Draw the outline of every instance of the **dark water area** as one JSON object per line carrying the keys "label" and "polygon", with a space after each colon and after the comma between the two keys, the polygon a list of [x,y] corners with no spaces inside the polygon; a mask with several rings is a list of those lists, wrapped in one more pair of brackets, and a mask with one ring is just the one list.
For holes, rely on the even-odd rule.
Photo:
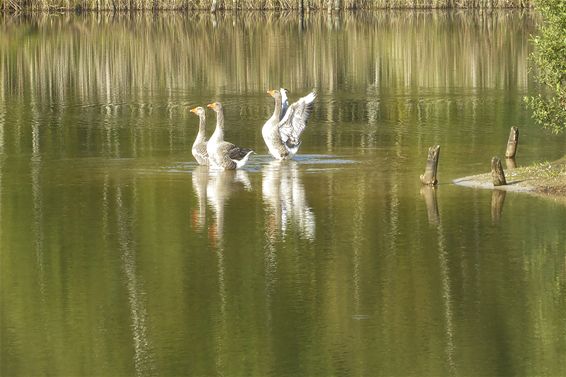
{"label": "dark water area", "polygon": [[[529,39],[538,21],[533,13],[514,11],[385,11],[369,13],[310,14],[303,20],[284,14],[193,14],[168,13],[60,15],[0,17],[0,374],[4,376],[180,376],[423,376],[566,375],[566,206],[547,199],[454,186],[452,179],[489,170],[491,156],[503,156],[510,126],[519,126],[521,133],[517,165],[560,159],[566,151],[566,137],[547,134],[533,124],[521,98],[538,92],[528,69]],[[314,89],[319,94],[298,155],[290,162],[273,161],[262,140],[261,127],[274,109],[266,90],[287,87],[292,101]],[[215,101],[223,102],[226,115],[226,139],[257,151],[242,170],[222,173],[197,166],[190,152],[199,121],[188,109]],[[434,190],[419,185],[429,146],[440,143],[439,186]],[[215,117],[209,112],[207,129],[210,136]]]}

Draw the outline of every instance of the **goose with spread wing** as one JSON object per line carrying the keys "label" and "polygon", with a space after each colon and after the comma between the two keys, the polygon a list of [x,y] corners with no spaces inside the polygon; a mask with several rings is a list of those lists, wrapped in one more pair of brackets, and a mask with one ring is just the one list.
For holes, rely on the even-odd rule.
{"label": "goose with spread wing", "polygon": [[199,117],[199,130],[196,137],[192,147],[192,153],[195,159],[199,165],[209,165],[209,159],[207,151],[207,141],[205,135],[205,128],[206,116],[204,108],[199,106],[189,110]]}
{"label": "goose with spread wing", "polygon": [[224,141],[224,116],[223,107],[220,102],[214,102],[206,106],[216,112],[217,120],[215,131],[210,138],[207,144],[207,151],[209,158],[209,162],[210,166],[226,170],[233,170],[244,166],[247,162],[251,154],[254,153],[252,149],[237,146],[229,142]]}
{"label": "goose with spread wing", "polygon": [[287,90],[282,88],[279,90],[269,90],[267,93],[271,95],[275,101],[275,108],[272,116],[266,122],[262,128],[262,135],[271,155],[278,160],[283,160],[292,159],[297,152],[301,144],[300,137],[306,126],[308,120],[312,111],[316,94],[312,92],[288,106],[287,99]]}

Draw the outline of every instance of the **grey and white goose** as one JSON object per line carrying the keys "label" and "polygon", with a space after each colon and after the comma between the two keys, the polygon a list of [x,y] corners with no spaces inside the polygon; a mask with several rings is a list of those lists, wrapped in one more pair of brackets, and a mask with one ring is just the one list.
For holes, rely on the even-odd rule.
{"label": "grey and white goose", "polygon": [[206,118],[205,109],[199,106],[190,110],[199,117],[199,130],[196,137],[192,147],[192,153],[195,159],[199,165],[209,165],[209,159],[207,151],[207,142],[205,134],[205,128]]}
{"label": "grey and white goose", "polygon": [[312,92],[298,100],[289,106],[287,100],[287,90],[282,88],[279,90],[269,90],[267,93],[271,95],[275,100],[275,108],[272,116],[266,122],[262,128],[262,135],[271,155],[278,160],[283,160],[292,159],[297,152],[301,144],[300,137],[305,128],[313,108],[316,93]]}
{"label": "grey and white goose", "polygon": [[216,127],[214,132],[207,143],[207,150],[209,158],[209,165],[212,167],[219,168],[225,170],[233,170],[241,167],[245,165],[253,151],[249,148],[240,147],[224,140],[224,114],[222,104],[219,102],[215,102],[207,105],[207,107],[215,111],[217,118]]}

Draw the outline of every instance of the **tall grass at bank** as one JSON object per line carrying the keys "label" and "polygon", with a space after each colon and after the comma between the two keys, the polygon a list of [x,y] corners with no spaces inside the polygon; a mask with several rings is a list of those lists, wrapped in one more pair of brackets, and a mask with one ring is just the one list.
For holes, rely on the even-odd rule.
{"label": "tall grass at bank", "polygon": [[399,8],[521,8],[532,6],[532,0],[0,0],[0,9],[6,12],[33,11],[79,10],[98,11],[165,10],[201,10],[218,9],[233,10],[237,9],[244,10],[296,10],[303,6],[306,10],[335,9],[376,9]]}

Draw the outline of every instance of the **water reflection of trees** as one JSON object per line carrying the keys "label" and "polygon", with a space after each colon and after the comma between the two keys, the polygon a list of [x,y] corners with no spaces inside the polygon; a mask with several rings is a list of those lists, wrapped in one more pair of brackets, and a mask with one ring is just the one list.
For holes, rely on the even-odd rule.
{"label": "water reflection of trees", "polygon": [[492,0],[488,1],[468,0],[461,0],[457,2],[450,0],[434,0],[430,1],[400,0],[304,0],[300,1],[282,0],[137,0],[68,0],[63,3],[56,0],[40,0],[31,2],[24,0],[12,0],[3,4],[4,11],[40,10],[44,11],[50,9],[72,10],[79,9],[108,11],[175,10],[179,11],[192,10],[254,10],[272,10],[289,11],[302,9],[302,11],[317,10],[325,10],[329,12],[350,9],[380,9],[403,8],[420,8],[424,9],[437,8],[469,8],[532,7],[531,0]]}
{"label": "water reflection of trees", "polygon": [[[78,16],[40,16],[29,18],[1,18],[0,80],[2,95],[27,93],[33,88],[37,103],[62,106],[76,102],[122,107],[125,96],[137,98],[140,103],[147,103],[148,96],[155,90],[168,91],[172,97],[177,89],[226,87],[237,92],[262,92],[265,88],[284,83],[290,90],[316,87],[325,91],[354,86],[371,87],[378,91],[392,87],[421,88],[494,87],[527,84],[527,41],[533,20],[527,16],[517,19],[516,13],[501,12],[456,13],[452,12],[376,12],[348,14],[330,19],[323,15],[315,14],[307,16],[305,31],[299,30],[297,17],[281,14],[217,15],[215,28],[210,14],[196,14],[189,17],[178,14],[154,14],[122,15],[101,13]],[[29,33],[34,33],[32,38],[23,39]]]}
{"label": "water reflection of trees", "polygon": [[[137,376],[150,376],[154,374],[154,364],[152,348],[147,324],[148,320],[146,294],[143,284],[143,279],[140,275],[137,254],[137,247],[135,239],[133,221],[134,216],[130,213],[123,198],[125,186],[119,185],[116,187],[115,200],[116,220],[118,236],[118,242],[121,255],[122,267],[127,288],[128,301],[131,336],[131,342],[134,350],[133,361],[135,371]],[[135,203],[137,198],[134,190],[131,194]]]}
{"label": "water reflection of trees", "polygon": [[[1,86],[6,93],[15,94],[34,86],[38,102],[52,101],[60,105],[78,99],[87,103],[98,102],[117,105],[125,94],[144,98],[153,90],[229,87],[237,92],[260,91],[275,84],[285,83],[290,89],[314,87],[332,90],[344,85],[351,86],[382,85],[411,88],[466,87],[495,87],[505,85],[526,85],[527,42],[533,21],[528,15],[520,18],[513,12],[478,12],[473,14],[453,12],[374,12],[346,14],[340,17],[315,14],[307,16],[305,31],[298,29],[298,18],[292,15],[255,13],[242,15],[227,14],[215,16],[216,28],[210,14],[195,14],[188,17],[180,14],[140,15],[99,14],[52,16],[40,16],[29,18],[2,18],[0,43],[4,47],[1,51]],[[21,40],[31,32],[35,37]]]}

